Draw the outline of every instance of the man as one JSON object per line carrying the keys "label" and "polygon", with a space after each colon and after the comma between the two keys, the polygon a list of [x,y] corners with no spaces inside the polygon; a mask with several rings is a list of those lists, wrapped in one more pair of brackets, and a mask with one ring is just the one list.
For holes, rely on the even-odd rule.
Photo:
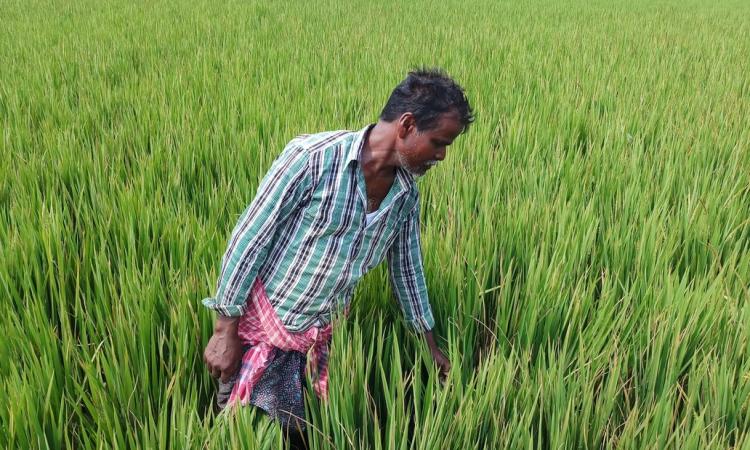
{"label": "man", "polygon": [[387,258],[392,288],[409,325],[423,336],[443,377],[451,364],[436,344],[431,329],[435,325],[426,290],[420,247],[420,211],[418,191],[415,180],[445,158],[447,148],[473,121],[472,111],[461,87],[439,69],[414,70],[394,89],[377,123],[356,132],[341,131],[299,136],[290,142],[273,164],[258,189],[255,199],[242,215],[231,236],[223,261],[215,298],[204,299],[204,304],[218,313],[213,334],[203,355],[210,373],[220,381],[217,403],[220,408],[233,403],[256,405],[285,425],[305,414],[301,395],[305,364],[312,362],[313,383],[317,393],[325,398],[327,377],[327,352],[332,316],[346,308],[359,278]]}

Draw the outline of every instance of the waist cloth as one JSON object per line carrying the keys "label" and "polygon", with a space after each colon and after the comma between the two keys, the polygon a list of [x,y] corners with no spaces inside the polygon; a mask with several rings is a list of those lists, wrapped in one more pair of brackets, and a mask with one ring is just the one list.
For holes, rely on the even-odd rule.
{"label": "waist cloth", "polygon": [[291,333],[284,327],[269,301],[262,281],[256,278],[247,301],[247,310],[239,320],[238,333],[245,349],[239,372],[226,383],[219,382],[216,405],[221,409],[228,407],[254,405],[265,411],[270,417],[278,420],[285,427],[293,424],[301,429],[305,429],[303,389],[306,385],[305,370],[307,369],[314,391],[319,398],[326,401],[328,390],[328,355],[333,323],[320,327],[312,327],[303,332]]}

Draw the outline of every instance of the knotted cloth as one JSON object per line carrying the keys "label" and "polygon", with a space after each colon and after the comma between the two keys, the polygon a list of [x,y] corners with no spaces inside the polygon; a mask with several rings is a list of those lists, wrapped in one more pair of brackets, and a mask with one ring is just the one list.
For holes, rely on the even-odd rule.
{"label": "knotted cloth", "polygon": [[[280,353],[294,351],[307,356],[307,370],[315,392],[322,400],[327,400],[328,388],[328,355],[332,329],[332,322],[323,327],[312,327],[301,333],[291,333],[286,330],[269,301],[261,279],[256,279],[250,293],[245,314],[241,317],[238,328],[238,334],[244,345],[249,347],[242,359],[242,364],[228,402],[229,406],[250,404],[253,391],[266,370]],[[285,383],[290,382],[300,386],[299,395],[301,400],[301,380],[280,380]],[[273,416],[274,412],[265,409]]]}

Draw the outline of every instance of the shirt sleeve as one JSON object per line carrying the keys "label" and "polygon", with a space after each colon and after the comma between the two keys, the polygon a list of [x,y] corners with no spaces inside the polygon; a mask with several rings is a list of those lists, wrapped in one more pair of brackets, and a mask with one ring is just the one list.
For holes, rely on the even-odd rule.
{"label": "shirt sleeve", "polygon": [[387,253],[390,280],[396,297],[406,320],[416,331],[423,332],[431,330],[434,326],[434,319],[428,297],[422,263],[420,239],[420,216],[419,199]]}
{"label": "shirt sleeve", "polygon": [[242,214],[232,233],[222,260],[221,273],[217,282],[217,291],[215,297],[203,299],[203,304],[223,316],[241,316],[245,310],[245,303],[253,283],[266,258],[273,237],[277,229],[310,195],[312,183],[309,167],[309,153],[292,140],[275,161],[259,185],[255,198]]}

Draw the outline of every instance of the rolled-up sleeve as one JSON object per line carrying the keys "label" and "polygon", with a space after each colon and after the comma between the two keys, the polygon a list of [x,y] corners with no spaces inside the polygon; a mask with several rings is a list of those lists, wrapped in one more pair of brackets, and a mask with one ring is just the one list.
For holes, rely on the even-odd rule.
{"label": "rolled-up sleeve", "polygon": [[217,282],[217,291],[215,297],[203,299],[203,304],[223,316],[239,316],[244,313],[246,300],[253,283],[266,258],[273,237],[277,229],[309,196],[312,182],[309,167],[309,154],[307,150],[291,141],[275,161],[261,182],[254,199],[242,214],[232,233],[222,260],[221,273]]}
{"label": "rolled-up sleeve", "polygon": [[420,216],[419,199],[409,216],[401,228],[387,254],[390,280],[395,294],[406,321],[418,332],[430,331],[434,326],[434,319],[428,297],[422,261],[420,238]]}

